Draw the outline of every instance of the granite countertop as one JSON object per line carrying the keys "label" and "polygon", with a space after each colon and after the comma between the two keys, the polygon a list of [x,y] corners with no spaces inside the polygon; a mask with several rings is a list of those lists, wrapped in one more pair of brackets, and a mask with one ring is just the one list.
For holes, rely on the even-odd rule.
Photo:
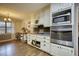
{"label": "granite countertop", "polygon": [[37,35],[48,36],[50,36],[50,33],[33,33],[31,34]]}
{"label": "granite countertop", "polygon": [[38,35],[49,36],[51,35],[49,34],[35,34]]}

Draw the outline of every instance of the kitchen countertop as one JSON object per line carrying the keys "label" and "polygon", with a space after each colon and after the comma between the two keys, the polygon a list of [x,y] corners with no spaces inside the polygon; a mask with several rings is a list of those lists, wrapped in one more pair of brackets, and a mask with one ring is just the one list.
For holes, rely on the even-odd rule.
{"label": "kitchen countertop", "polygon": [[49,34],[35,34],[38,35],[49,36],[51,35]]}
{"label": "kitchen countertop", "polygon": [[38,34],[34,33],[32,33],[30,34],[37,35],[48,36],[50,36],[50,33],[36,33]]}

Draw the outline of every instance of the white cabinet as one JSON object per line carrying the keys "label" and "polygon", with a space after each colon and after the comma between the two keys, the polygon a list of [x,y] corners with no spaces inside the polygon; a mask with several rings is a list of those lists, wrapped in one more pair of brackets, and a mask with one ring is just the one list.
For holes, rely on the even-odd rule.
{"label": "white cabinet", "polygon": [[49,53],[50,51],[50,38],[47,36],[43,36],[42,38],[41,45],[41,49],[46,52]]}
{"label": "white cabinet", "polygon": [[38,25],[44,25],[45,27],[49,27],[50,25],[50,8],[45,10],[44,10],[39,13],[39,20]]}
{"label": "white cabinet", "polygon": [[26,34],[21,34],[21,40],[22,42],[26,42],[27,38]]}
{"label": "white cabinet", "polygon": [[42,42],[41,43],[41,49],[46,52],[49,53],[50,51],[50,43]]}
{"label": "white cabinet", "polygon": [[39,20],[38,25],[44,24],[44,12],[40,12],[39,15]]}
{"label": "white cabinet", "polygon": [[27,39],[27,35],[25,33],[24,37],[24,41],[28,40]]}
{"label": "white cabinet", "polygon": [[73,7],[71,6],[74,4],[70,3],[55,3],[53,4],[52,2],[51,6],[51,10],[53,13],[64,10],[67,8]]}
{"label": "white cabinet", "polygon": [[44,21],[45,22],[43,22],[45,27],[49,27],[50,25],[50,10],[48,8],[46,11],[45,9]]}
{"label": "white cabinet", "polygon": [[28,34],[27,36],[27,40],[28,44],[29,44],[33,46],[31,43],[32,43],[32,40],[35,40],[40,42],[41,44],[40,45],[40,49],[48,53],[50,53],[50,37],[48,36],[40,35]]}
{"label": "white cabinet", "polygon": [[32,39],[31,35],[29,33],[27,36],[27,43],[31,45]]}
{"label": "white cabinet", "polygon": [[73,56],[74,55],[74,51],[73,48],[68,47],[55,44],[51,43],[51,47],[50,54],[58,56]]}
{"label": "white cabinet", "polygon": [[42,39],[41,35],[37,35],[36,37],[36,41],[40,41],[40,43]]}

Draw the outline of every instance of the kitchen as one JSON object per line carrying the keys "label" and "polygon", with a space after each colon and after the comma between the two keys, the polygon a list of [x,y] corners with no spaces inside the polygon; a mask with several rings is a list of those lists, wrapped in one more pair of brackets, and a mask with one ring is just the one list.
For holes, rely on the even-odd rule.
{"label": "kitchen", "polygon": [[[11,18],[12,23],[10,24],[12,24],[12,28],[10,34],[11,32],[11,36],[9,35],[7,36],[10,36],[10,40],[14,40],[13,39],[20,41],[29,45],[35,48],[43,51],[44,52],[50,54],[48,55],[57,56],[78,56],[78,22],[77,24],[78,20],[78,4],[72,3],[51,3],[31,4],[32,3],[28,4],[27,3],[25,4],[0,4],[0,7],[2,11],[0,11],[0,13],[2,17],[2,20],[5,16],[7,18]],[[15,11],[18,6],[18,8],[20,12],[21,10],[21,14],[16,12]],[[25,14],[26,9],[29,9],[26,11],[33,9],[32,11]],[[4,10],[8,10],[12,12],[5,12],[7,11]],[[15,14],[10,13],[13,12],[15,12]],[[22,12],[23,11],[24,11],[24,15]],[[36,9],[35,11],[34,9],[35,7]],[[14,10],[11,9],[14,8]],[[21,9],[25,8],[24,9],[24,10]],[[7,37],[6,35],[5,38]],[[2,39],[1,36],[0,38]],[[15,35],[16,33],[17,35]],[[17,38],[15,37],[17,36]],[[6,16],[7,15],[9,16]]]}

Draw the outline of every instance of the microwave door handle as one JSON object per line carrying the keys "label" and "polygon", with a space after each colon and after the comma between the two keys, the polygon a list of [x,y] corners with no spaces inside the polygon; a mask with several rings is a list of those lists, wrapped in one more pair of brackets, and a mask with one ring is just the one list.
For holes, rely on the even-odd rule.
{"label": "microwave door handle", "polygon": [[65,14],[53,17],[53,18],[65,16],[70,15],[70,13],[66,13],[68,14]]}

